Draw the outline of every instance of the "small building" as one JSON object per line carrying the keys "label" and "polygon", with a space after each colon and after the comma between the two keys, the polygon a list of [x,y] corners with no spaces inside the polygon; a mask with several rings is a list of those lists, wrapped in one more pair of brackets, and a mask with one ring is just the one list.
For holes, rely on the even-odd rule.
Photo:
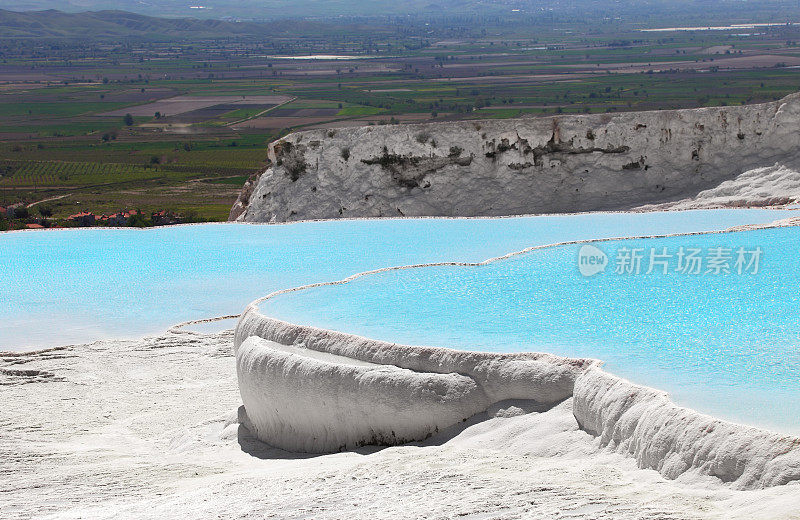
{"label": "small building", "polygon": [[179,223],[179,219],[171,212],[164,210],[152,213],[151,218],[153,225],[159,226],[170,225]]}
{"label": "small building", "polygon": [[131,218],[132,217],[140,213],[136,210],[130,211],[124,211],[117,213],[111,215],[107,217],[107,222],[109,226],[120,227],[127,226]]}
{"label": "small building", "polygon": [[68,220],[72,221],[83,227],[89,227],[94,225],[96,218],[94,214],[90,212],[82,212],[77,214],[71,215],[68,218]]}
{"label": "small building", "polygon": [[110,215],[106,218],[107,224],[114,227],[119,227],[127,225],[127,221],[124,217],[122,212]]}
{"label": "small building", "polygon": [[40,224],[36,223],[29,223],[24,226],[28,229],[44,229],[44,226]]}

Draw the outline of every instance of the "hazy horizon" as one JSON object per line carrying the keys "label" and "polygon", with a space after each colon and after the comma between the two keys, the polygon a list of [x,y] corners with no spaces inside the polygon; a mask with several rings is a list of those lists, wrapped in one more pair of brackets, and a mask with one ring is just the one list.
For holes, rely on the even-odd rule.
{"label": "hazy horizon", "polygon": [[787,17],[800,13],[798,3],[785,0],[758,0],[747,2],[728,0],[624,0],[616,2],[605,0],[579,0],[568,2],[533,0],[410,0],[405,2],[349,0],[310,0],[303,2],[283,0],[72,0],[0,0],[0,9],[15,11],[57,10],[70,13],[106,10],[117,10],[159,17],[189,17],[211,19],[265,20],[284,18],[299,18],[331,20],[330,16],[346,18],[370,18],[401,15],[436,17],[447,16],[519,18],[547,15],[579,16],[583,14],[604,14],[610,17],[620,16],[646,20],[666,14],[681,17],[693,17],[698,21],[719,19],[749,21],[788,21]]}

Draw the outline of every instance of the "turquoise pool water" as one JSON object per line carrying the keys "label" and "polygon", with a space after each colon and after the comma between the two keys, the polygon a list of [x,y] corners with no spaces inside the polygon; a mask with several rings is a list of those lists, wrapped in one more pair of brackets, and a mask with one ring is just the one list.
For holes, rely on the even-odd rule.
{"label": "turquoise pool water", "polygon": [[[606,270],[586,277],[579,270],[580,245],[546,248],[479,267],[430,267],[386,272],[364,276],[344,285],[326,286],[280,295],[260,305],[266,314],[297,323],[308,324],[396,342],[499,352],[539,351],[604,360],[607,370],[633,381],[669,391],[677,403],[727,419],[800,435],[800,228],[794,227],[720,234],[594,243],[609,258]],[[641,257],[638,275],[631,259]],[[702,260],[699,270],[688,254]],[[651,249],[654,269],[649,274]]]}
{"label": "turquoise pool water", "polygon": [[531,246],[571,240],[722,229],[735,225],[769,222],[798,212],[763,210],[725,210],[635,214],[602,214],[489,219],[425,219],[315,222],[286,225],[214,224],[147,229],[86,229],[0,233],[0,350],[51,346],[114,337],[134,337],[159,332],[180,321],[241,312],[247,303],[276,289],[341,278],[354,273],[392,265],[453,260],[475,261]]}

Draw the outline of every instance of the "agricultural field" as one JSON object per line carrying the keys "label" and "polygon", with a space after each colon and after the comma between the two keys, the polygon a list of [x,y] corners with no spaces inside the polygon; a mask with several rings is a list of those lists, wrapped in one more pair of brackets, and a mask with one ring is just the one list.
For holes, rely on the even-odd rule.
{"label": "agricultural field", "polygon": [[193,41],[174,39],[92,43],[28,41],[0,37],[0,204],[46,205],[56,219],[84,210],[99,213],[133,209],[182,212],[202,220],[224,220],[246,178],[266,168],[268,142],[296,129],[498,118],[532,117],[745,104],[774,100],[800,89],[800,26],[791,24],[749,30],[642,31],[642,24],[564,23],[536,26],[476,26],[453,35],[453,27],[432,25],[424,30],[366,25],[344,39],[338,31],[271,39],[223,38]]}
{"label": "agricultural field", "polygon": [[269,136],[249,135],[235,140],[158,140],[154,141],[120,140],[100,144],[41,139],[34,145],[0,145],[0,207],[20,201],[31,204],[41,201],[57,220],[82,211],[91,211],[99,215],[112,213],[127,209],[138,209],[147,214],[165,209],[198,220],[225,220],[241,186],[250,175],[265,167],[264,150]]}

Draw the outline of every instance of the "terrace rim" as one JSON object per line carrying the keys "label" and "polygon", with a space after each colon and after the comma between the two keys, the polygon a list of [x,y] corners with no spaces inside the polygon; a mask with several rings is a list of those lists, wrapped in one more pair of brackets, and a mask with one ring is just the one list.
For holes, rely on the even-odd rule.
{"label": "terrace rim", "polygon": [[[64,227],[37,229],[17,229],[0,232],[0,237],[4,233],[76,230],[114,230],[150,231],[158,229],[204,225],[288,226],[298,224],[336,222],[383,221],[428,220],[485,220],[518,219],[534,217],[562,217],[588,215],[617,214],[632,214],[698,212],[713,210],[733,210],[797,211],[800,216],[800,205],[796,202],[791,202],[784,205],[772,206],[741,206],[733,207],[723,206],[715,207],[666,209],[652,208],[573,212],[541,213],[532,213],[494,216],[488,215],[464,216],[397,216],[375,217],[344,217],[333,219],[304,219],[293,221],[259,222],[245,221],[224,221],[183,223],[164,226],[136,227],[118,226]],[[732,230],[719,230],[714,231],[645,236],[628,236],[549,244],[535,247],[539,248],[588,242],[644,238],[661,238],[673,236],[727,232]],[[528,250],[515,252],[520,254]],[[737,227],[732,231],[739,231]]]}
{"label": "terrace rim", "polygon": [[[490,387],[485,393],[496,402],[506,399],[528,399],[546,403],[552,392],[564,392],[563,388],[544,388],[535,369],[530,372],[531,386],[527,388],[511,377],[508,381],[508,363],[536,360],[560,366],[571,365],[572,375],[565,376],[570,383],[566,398],[573,398],[573,413],[579,427],[599,439],[601,446],[634,457],[640,467],[654,469],[670,479],[689,473],[712,476],[736,489],[754,489],[786,484],[800,479],[800,438],[718,419],[674,404],[665,392],[635,384],[604,371],[600,359],[572,360],[544,353],[490,354],[436,347],[417,347],[370,339],[337,331],[297,325],[270,317],[260,312],[259,304],[281,294],[322,286],[340,285],[368,275],[390,271],[443,266],[476,267],[537,250],[558,246],[619,240],[719,234],[782,227],[800,227],[800,218],[793,217],[766,224],[741,226],[714,231],[570,241],[528,248],[478,262],[444,262],[388,267],[355,274],[341,280],[317,283],[276,291],[249,304],[239,317],[234,342],[240,386],[246,408],[249,401],[263,428],[264,412],[253,398],[258,392],[264,374],[254,373],[251,367],[273,363],[276,350],[258,342],[258,338],[291,347],[308,349],[376,364],[417,369],[431,373],[475,374],[474,359],[491,359],[496,366],[480,376]],[[237,314],[181,323],[169,329],[172,333],[199,334],[181,329],[188,325],[236,318]],[[262,397],[280,401],[276,406],[292,407],[291,398],[284,395]],[[374,436],[361,441],[365,443],[392,444],[386,437]],[[286,374],[281,384],[291,389],[299,382]],[[270,438],[269,428],[261,441],[281,443],[280,439]],[[288,357],[298,363],[308,362],[303,356],[295,354]],[[275,419],[267,410],[267,422],[273,424]],[[315,424],[314,428],[327,428],[331,425]]]}

